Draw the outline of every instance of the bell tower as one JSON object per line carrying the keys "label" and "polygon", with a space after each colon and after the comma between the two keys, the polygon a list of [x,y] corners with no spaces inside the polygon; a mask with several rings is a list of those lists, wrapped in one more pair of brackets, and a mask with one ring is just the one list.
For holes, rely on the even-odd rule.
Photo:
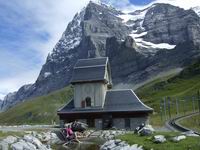
{"label": "bell tower", "polygon": [[73,74],[71,82],[73,84],[74,88],[74,105],[76,109],[81,109],[88,108],[86,109],[94,108],[98,108],[96,107],[102,108],[104,104],[106,91],[110,88],[112,84],[111,77],[111,73],[108,58],[106,57],[100,58],[80,59],[76,64],[74,68]]}

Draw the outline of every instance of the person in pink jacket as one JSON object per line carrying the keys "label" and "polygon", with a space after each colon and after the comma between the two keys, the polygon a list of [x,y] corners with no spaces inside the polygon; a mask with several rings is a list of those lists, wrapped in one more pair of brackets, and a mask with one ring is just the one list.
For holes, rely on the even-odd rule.
{"label": "person in pink jacket", "polygon": [[67,135],[66,138],[70,140],[73,140],[79,143],[80,143],[80,142],[77,137],[76,133],[74,132],[73,131],[70,126],[69,124],[65,129],[66,135]]}

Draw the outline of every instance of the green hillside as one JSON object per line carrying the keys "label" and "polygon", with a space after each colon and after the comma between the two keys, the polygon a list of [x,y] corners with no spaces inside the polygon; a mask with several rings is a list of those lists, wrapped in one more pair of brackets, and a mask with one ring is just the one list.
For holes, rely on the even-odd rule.
{"label": "green hillside", "polygon": [[147,104],[151,106],[155,109],[158,110],[159,108],[159,104],[161,99],[167,96],[170,97],[184,98],[187,96],[193,96],[197,95],[198,90],[200,90],[200,60],[197,60],[182,71],[177,75],[172,75],[165,77],[160,78],[145,85],[136,90],[136,92],[141,99]]}
{"label": "green hillside", "polygon": [[190,78],[185,79],[183,78],[177,78],[171,81],[170,80],[172,79],[163,78],[162,80],[160,79],[157,81],[152,82],[154,83],[150,83],[136,90],[136,92],[141,99],[147,104],[151,106],[158,111],[159,107],[160,100],[167,96],[171,97],[175,98],[173,97],[183,98],[187,96],[192,96],[197,95],[197,93],[200,88],[200,75],[197,75]]}
{"label": "green hillside", "polygon": [[67,88],[62,89],[51,93],[45,96],[34,98],[16,106],[3,113],[0,113],[0,124],[47,124],[51,124],[53,121],[58,122],[58,118],[55,112],[69,100],[72,98],[73,91],[71,87],[67,87]]}
{"label": "green hillside", "polygon": [[179,121],[179,125],[180,124],[185,127],[192,129],[195,131],[199,132],[200,134],[200,117],[198,113],[197,115],[191,116],[193,117],[186,118],[182,120]]}
{"label": "green hillside", "polygon": [[[167,96],[174,97],[183,98],[186,96],[190,96],[197,95],[197,91],[200,90],[200,60],[198,60],[185,69],[178,75],[173,74],[169,76],[160,78],[153,81],[143,86],[136,90],[137,95],[148,105],[155,109],[155,113],[151,117],[151,124],[156,125],[162,125],[159,113],[160,109],[160,101],[163,97]],[[54,121],[58,122],[58,118],[56,114],[57,109],[65,104],[68,100],[72,99],[73,91],[71,87],[67,87],[65,88],[51,93],[45,96],[34,98],[30,100],[16,106],[3,113],[0,113],[0,124],[50,124]],[[172,109],[172,115],[176,112]],[[189,112],[191,109],[191,104],[190,106],[188,110]]]}
{"label": "green hillside", "polygon": [[[179,110],[183,115],[183,108],[186,113],[192,111],[192,96],[198,96],[198,94],[197,94],[200,89],[200,60],[197,60],[190,65],[182,71],[177,75],[172,75],[165,77],[160,78],[145,85],[136,90],[137,95],[142,99],[145,103],[146,104],[152,107],[155,111],[154,115],[152,115],[151,120],[151,124],[157,125],[161,125],[160,109],[160,105],[161,99],[162,101],[164,97],[170,97],[172,102],[175,103],[175,98],[179,100],[179,104],[180,110]],[[176,111],[176,106],[175,104],[171,106],[171,116],[175,115]],[[196,111],[198,108],[198,101],[196,100],[194,104],[195,104]],[[187,103],[182,100],[187,100]]]}

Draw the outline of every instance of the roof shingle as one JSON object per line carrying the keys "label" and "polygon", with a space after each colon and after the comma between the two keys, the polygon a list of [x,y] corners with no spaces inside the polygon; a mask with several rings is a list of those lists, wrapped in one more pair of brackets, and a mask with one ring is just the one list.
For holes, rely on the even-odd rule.
{"label": "roof shingle", "polygon": [[72,84],[76,83],[85,82],[102,81],[104,81],[106,80],[105,77],[106,66],[108,62],[108,58],[106,57],[104,57],[102,58],[83,59],[79,59],[74,68],[72,77],[71,82]]}
{"label": "roof shingle", "polygon": [[76,64],[74,68],[87,67],[102,66],[106,66],[108,59],[108,57],[98,57],[100,58],[96,58],[84,59],[79,59]]}

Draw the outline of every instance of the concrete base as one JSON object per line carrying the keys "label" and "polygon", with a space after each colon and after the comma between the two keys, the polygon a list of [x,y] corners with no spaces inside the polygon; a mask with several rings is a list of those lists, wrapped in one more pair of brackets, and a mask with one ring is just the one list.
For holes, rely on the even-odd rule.
{"label": "concrete base", "polygon": [[[114,127],[118,129],[127,129],[134,130],[134,129],[142,124],[148,124],[149,122],[148,117],[146,116],[144,117],[128,118],[112,118],[112,127]],[[101,130],[103,127],[103,119],[94,119],[95,127],[96,129]],[[76,121],[81,122],[87,124],[87,119],[79,119]],[[64,125],[64,121],[60,121],[60,125],[62,126]],[[126,121],[124,120],[128,119],[129,121],[127,122],[131,123],[127,125]]]}
{"label": "concrete base", "polygon": [[[126,118],[126,119],[130,119],[130,126],[128,127],[126,127],[125,123],[125,118],[113,118],[113,127],[117,128],[118,129],[129,129],[133,130],[137,127],[142,124],[148,124],[148,117],[139,117],[137,118]],[[102,119],[95,119],[95,128],[98,129],[102,129],[103,122]]]}

